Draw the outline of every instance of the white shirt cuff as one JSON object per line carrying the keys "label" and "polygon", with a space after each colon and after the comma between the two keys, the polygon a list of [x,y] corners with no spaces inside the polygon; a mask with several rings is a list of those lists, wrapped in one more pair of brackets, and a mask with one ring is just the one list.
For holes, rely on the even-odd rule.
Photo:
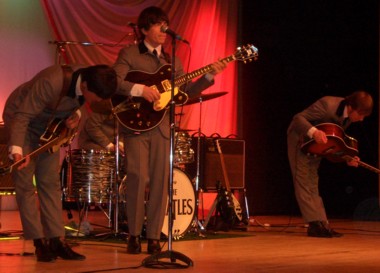
{"label": "white shirt cuff", "polygon": [[307,135],[309,138],[313,138],[313,135],[316,130],[319,130],[315,127],[312,127],[308,130]]}
{"label": "white shirt cuff", "polygon": [[134,84],[132,88],[130,93],[131,95],[132,96],[141,97],[143,93],[143,91],[144,85],[140,84]]}
{"label": "white shirt cuff", "polygon": [[23,155],[23,152],[22,147],[16,146],[10,146],[9,149],[9,157],[12,161],[13,160],[13,156],[11,155],[15,154],[18,154]]}

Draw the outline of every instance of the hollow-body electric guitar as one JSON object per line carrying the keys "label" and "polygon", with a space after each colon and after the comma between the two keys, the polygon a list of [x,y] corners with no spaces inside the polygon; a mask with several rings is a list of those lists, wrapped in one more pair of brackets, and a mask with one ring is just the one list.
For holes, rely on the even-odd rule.
{"label": "hollow-body electric guitar", "polygon": [[[154,73],[147,73],[135,70],[129,71],[125,79],[127,81],[143,84],[151,87],[159,91],[161,95],[160,99],[152,104],[141,97],[128,97],[121,95],[114,95],[111,100],[113,107],[117,107],[118,104],[123,103],[127,100],[131,103],[135,103],[140,107],[131,108],[116,114],[118,121],[125,127],[131,130],[141,132],[151,130],[160,124],[163,119],[168,108],[167,107],[171,99],[171,65],[164,65]],[[183,85],[195,78],[212,71],[212,66],[211,64],[187,74],[175,78],[174,101],[176,105],[182,105],[186,103],[188,99],[187,94],[179,89]],[[227,62],[231,62],[237,60],[245,62],[258,59],[258,52],[257,48],[249,44],[238,48],[234,54],[224,58],[220,61]]]}
{"label": "hollow-body electric guitar", "polygon": [[220,186],[219,193],[221,199],[220,204],[219,203],[222,216],[228,223],[233,224],[235,220],[242,221],[243,219],[242,209],[239,202],[235,196],[231,191],[230,183],[225,163],[224,155],[223,154],[218,140],[216,140],[216,146],[220,157],[223,174],[225,183],[225,188]]}
{"label": "hollow-body electric guitar", "polygon": [[[64,119],[54,118],[49,124],[43,134],[40,138],[40,147],[35,150],[27,155],[27,156],[32,157],[36,156],[46,151],[48,151],[52,153],[57,151],[61,146],[68,145],[72,141],[76,134],[76,129],[70,129],[66,127]],[[4,175],[12,172],[16,168],[20,165],[25,162],[26,156],[12,164],[6,166],[0,161],[0,175]]]}
{"label": "hollow-body electric guitar", "polygon": [[[321,123],[321,124],[314,126],[318,129],[324,131],[327,137],[327,143],[321,144],[315,142],[315,140],[311,139],[304,140],[301,145],[301,149],[305,154],[325,157],[329,160],[333,162],[339,162],[350,161],[359,154],[358,147],[358,143],[356,139],[345,134],[343,128],[333,123]],[[363,167],[380,175],[380,169],[374,167],[368,164],[361,161],[358,161],[359,166]]]}

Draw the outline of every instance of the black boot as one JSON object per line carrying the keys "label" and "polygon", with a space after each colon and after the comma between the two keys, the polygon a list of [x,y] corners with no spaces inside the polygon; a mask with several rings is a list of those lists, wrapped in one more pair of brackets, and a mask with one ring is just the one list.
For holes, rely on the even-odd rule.
{"label": "black boot", "polygon": [[62,242],[59,237],[57,237],[49,239],[49,246],[50,250],[55,257],[59,257],[65,260],[85,260],[86,258],[85,256],[78,253],[72,250],[68,244]]}
{"label": "black boot", "polygon": [[140,236],[129,236],[128,241],[127,249],[127,253],[132,254],[137,254],[141,253],[141,243]]}
{"label": "black boot", "polygon": [[49,248],[46,244],[44,239],[34,239],[35,253],[38,262],[51,262],[55,261],[55,257],[54,256],[51,252]]}
{"label": "black boot", "polygon": [[307,232],[308,236],[313,237],[330,238],[335,237],[339,237],[343,236],[342,234],[335,231],[329,227],[328,223],[325,223],[321,221],[311,221],[313,222],[309,222],[309,226]]}
{"label": "black boot", "polygon": [[148,246],[147,248],[148,254],[157,254],[161,252],[161,248],[159,240],[153,239],[148,239]]}

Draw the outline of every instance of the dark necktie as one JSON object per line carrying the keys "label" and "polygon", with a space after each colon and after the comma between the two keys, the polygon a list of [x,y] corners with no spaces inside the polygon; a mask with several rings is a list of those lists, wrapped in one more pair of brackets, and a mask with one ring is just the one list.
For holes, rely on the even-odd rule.
{"label": "dark necktie", "polygon": [[349,118],[347,117],[348,118],[344,118],[343,122],[342,127],[345,128],[348,126]]}
{"label": "dark necktie", "polygon": [[154,49],[152,53],[158,58],[158,54],[156,49]]}
{"label": "dark necktie", "polygon": [[78,96],[78,101],[81,106],[84,104],[85,100],[84,96],[83,95],[79,95],[81,96]]}

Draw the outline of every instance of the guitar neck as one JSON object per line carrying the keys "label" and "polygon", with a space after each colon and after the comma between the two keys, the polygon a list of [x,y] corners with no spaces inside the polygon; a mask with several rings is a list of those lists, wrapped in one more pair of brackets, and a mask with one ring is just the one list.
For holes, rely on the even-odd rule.
{"label": "guitar neck", "polygon": [[[47,143],[41,146],[32,152],[27,155],[28,156],[31,158],[40,154],[46,151],[60,139],[58,137],[53,139]],[[25,162],[26,158],[27,157],[23,157],[23,158],[15,162],[6,169],[9,169],[9,172],[12,172],[14,168],[18,167],[20,165]]]}
{"label": "guitar neck", "polygon": [[380,174],[380,169],[374,167],[368,164],[361,161],[358,162],[359,166],[363,167],[369,170],[378,174]]}
{"label": "guitar neck", "polygon": [[[212,71],[213,70],[212,65],[213,64],[208,64],[210,65],[205,66],[194,71],[183,75],[176,78],[175,81],[175,85],[179,87],[180,86],[192,80],[197,77],[201,76]],[[220,60],[223,62],[224,62],[228,63],[233,61],[236,60],[235,55],[231,55]]]}
{"label": "guitar neck", "polygon": [[227,191],[231,191],[230,188],[230,183],[227,171],[226,169],[224,156],[221,150],[220,144],[219,143],[217,139],[216,142],[216,143],[219,155],[220,155],[222,169],[225,182],[226,189]]}
{"label": "guitar neck", "polygon": [[[375,173],[380,174],[380,169],[374,167],[368,164],[361,161],[358,161],[358,165],[367,169]],[[348,155],[344,155],[346,156],[341,157],[347,161],[350,161],[354,159],[354,158]]]}

